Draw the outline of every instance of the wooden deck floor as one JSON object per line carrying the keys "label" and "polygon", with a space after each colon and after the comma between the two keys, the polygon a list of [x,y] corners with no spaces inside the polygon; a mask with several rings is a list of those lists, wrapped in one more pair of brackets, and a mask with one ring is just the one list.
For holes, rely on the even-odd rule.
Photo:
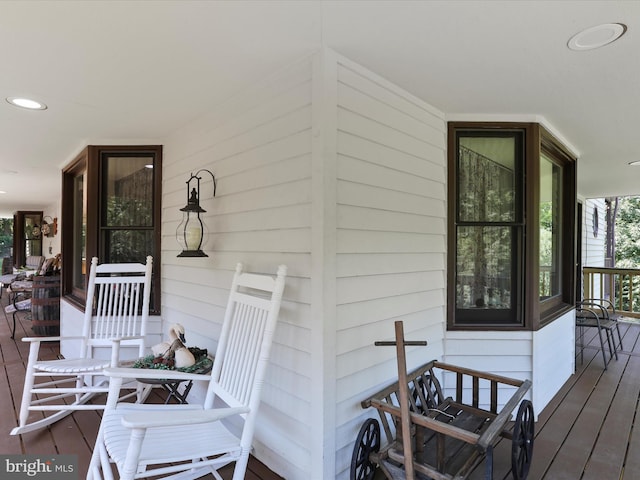
{"label": "wooden deck floor", "polygon": [[[537,422],[532,466],[528,478],[534,480],[632,480],[640,478],[640,424],[636,423],[640,393],[640,325],[621,323],[624,350],[617,360],[610,361],[604,371],[601,352],[594,347],[595,329],[591,333],[589,346],[585,348],[583,365],[577,358],[577,370],[540,414]],[[511,442],[504,440],[496,448],[494,456],[494,479],[510,479]],[[480,465],[470,478],[476,480],[483,479],[484,465]]]}
{"label": "wooden deck floor", "polygon": [[[28,353],[28,344],[19,340],[23,337],[32,335],[30,328],[30,322],[24,313],[19,314],[15,341],[10,338],[12,319],[12,315],[6,315],[4,311],[7,301],[7,295],[4,291],[0,297],[0,363],[2,368],[0,375],[0,454],[78,454],[79,478],[85,478],[100,421],[100,413],[95,411],[75,412],[50,427],[38,431],[16,436],[9,435],[10,430],[16,426],[22,390],[26,360]],[[246,480],[277,480],[282,479],[256,459],[251,456],[246,476]],[[54,343],[47,346],[45,355],[49,358],[56,358],[59,352],[59,345]],[[224,479],[231,479],[233,472],[231,467],[222,472]],[[204,478],[214,478],[210,475]]]}
{"label": "wooden deck floor", "polygon": [[[640,423],[636,424],[640,391],[640,325],[622,324],[624,351],[604,369],[602,357],[592,341],[584,352],[584,364],[578,363],[578,369],[539,416],[534,446],[534,457],[529,477],[532,480],[596,480],[637,480],[640,476]],[[10,315],[6,319],[3,307],[0,314],[0,364],[2,368],[0,379],[0,453],[35,454],[78,454],[81,479],[87,469],[100,418],[97,412],[77,412],[45,430],[12,437],[7,433],[15,426],[22,388],[27,345],[19,339],[30,334],[30,321],[21,315],[15,341],[10,339]],[[510,442],[503,440],[496,448],[494,456],[494,480],[510,479]],[[252,457],[246,479],[252,480],[275,480],[280,478]],[[484,478],[484,465],[480,465],[469,479],[476,480]],[[58,354],[58,346],[52,343],[47,350],[47,355],[54,357]],[[0,299],[0,304],[4,306],[7,300],[5,292]],[[231,478],[231,471],[227,471],[224,478]]]}

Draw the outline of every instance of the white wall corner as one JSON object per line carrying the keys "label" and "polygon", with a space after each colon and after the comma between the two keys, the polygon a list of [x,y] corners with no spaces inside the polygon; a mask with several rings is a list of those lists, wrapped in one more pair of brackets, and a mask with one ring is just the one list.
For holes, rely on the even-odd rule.
{"label": "white wall corner", "polygon": [[318,339],[312,343],[311,378],[318,379],[313,384],[311,412],[315,412],[311,420],[312,426],[309,449],[311,453],[310,479],[333,478],[335,470],[336,366],[336,189],[337,175],[336,171],[337,115],[337,64],[335,53],[325,48],[314,55],[312,66],[312,220],[311,231],[312,238],[311,267],[312,299],[311,309],[312,321],[312,338]]}
{"label": "white wall corner", "polygon": [[540,330],[533,332],[532,345],[532,380],[533,384],[531,396],[536,416],[546,407],[556,393],[575,371],[575,310],[571,310]]}

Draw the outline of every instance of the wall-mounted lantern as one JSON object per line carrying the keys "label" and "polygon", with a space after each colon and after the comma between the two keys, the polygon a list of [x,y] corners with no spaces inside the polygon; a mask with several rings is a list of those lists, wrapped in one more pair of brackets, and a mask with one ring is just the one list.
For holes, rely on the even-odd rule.
{"label": "wall-mounted lantern", "polygon": [[[207,172],[212,176],[213,182],[213,197],[215,197],[216,191],[216,179],[212,172],[206,169],[202,169],[194,174],[192,173],[187,183],[187,205],[179,210],[183,212],[183,218],[176,231],[176,239],[183,250],[177,257],[207,257],[208,255],[201,250],[208,237],[208,232],[199,214],[207,212],[200,207],[199,201],[200,195],[200,181],[202,177],[198,176],[203,172]],[[196,186],[190,184],[195,180]]]}

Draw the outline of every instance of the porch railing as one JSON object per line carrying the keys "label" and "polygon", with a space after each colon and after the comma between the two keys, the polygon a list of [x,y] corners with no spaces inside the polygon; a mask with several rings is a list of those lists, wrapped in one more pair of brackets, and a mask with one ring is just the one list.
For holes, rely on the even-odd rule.
{"label": "porch railing", "polygon": [[619,313],[632,317],[640,318],[640,269],[613,268],[605,267],[583,267],[583,298],[605,298],[611,301]]}

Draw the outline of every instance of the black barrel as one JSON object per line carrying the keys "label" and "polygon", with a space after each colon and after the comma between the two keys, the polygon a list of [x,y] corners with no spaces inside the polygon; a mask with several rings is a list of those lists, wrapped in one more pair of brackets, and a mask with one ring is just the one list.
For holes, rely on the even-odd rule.
{"label": "black barrel", "polygon": [[58,336],[60,332],[60,275],[52,276],[35,276],[33,279],[33,285],[31,305],[32,321],[32,330],[36,336]]}

